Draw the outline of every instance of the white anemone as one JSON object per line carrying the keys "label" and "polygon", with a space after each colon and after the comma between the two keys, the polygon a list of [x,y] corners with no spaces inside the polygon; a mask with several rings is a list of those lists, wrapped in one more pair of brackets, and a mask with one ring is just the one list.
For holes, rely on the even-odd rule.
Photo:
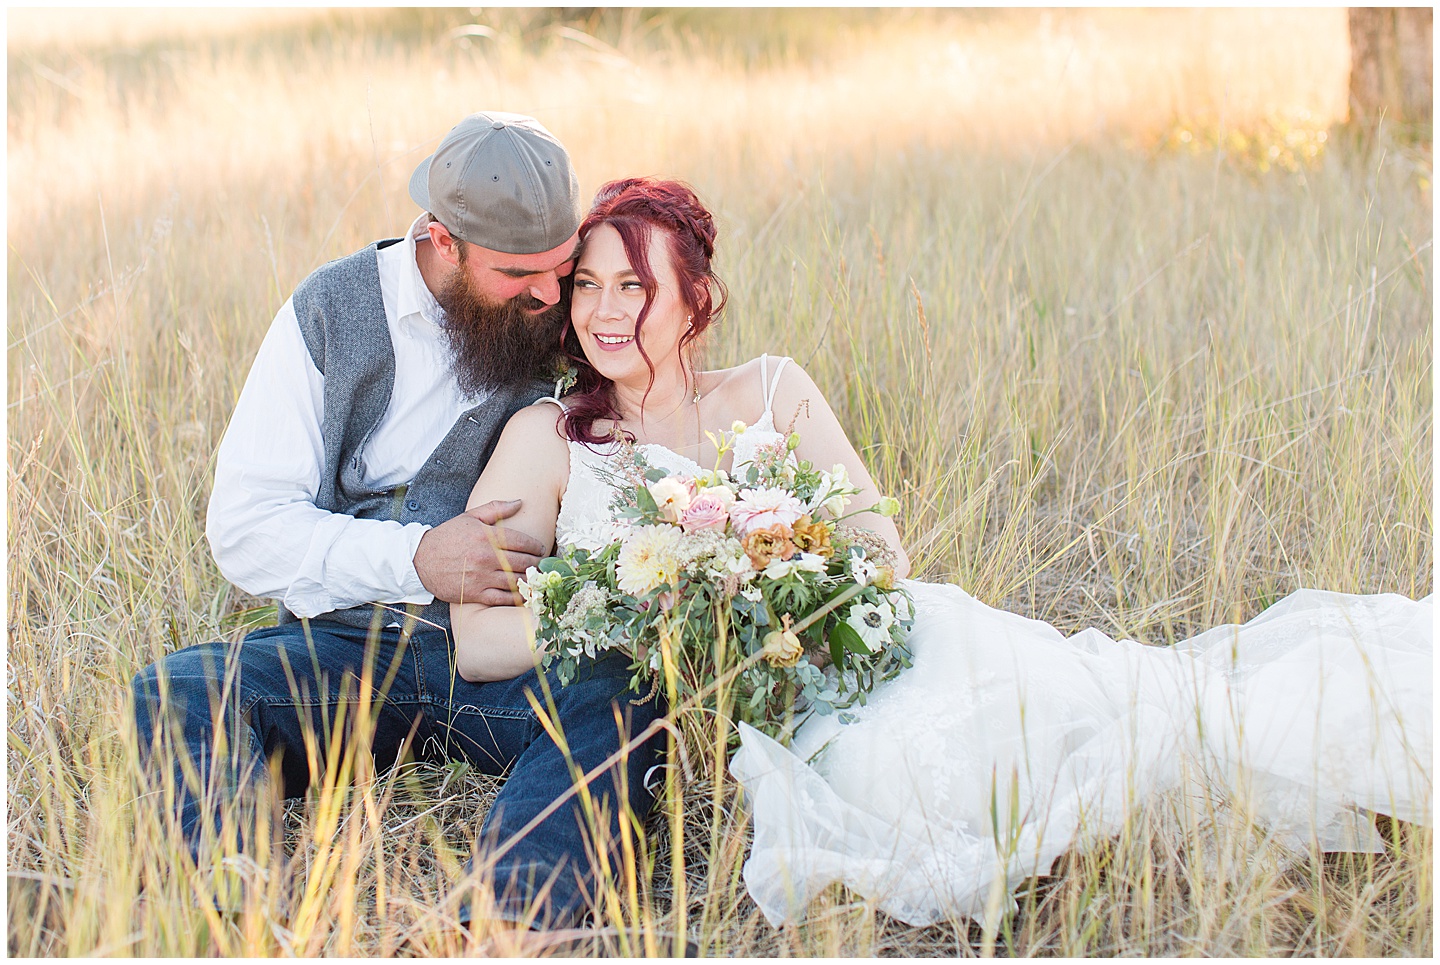
{"label": "white anemone", "polygon": [[868,650],[872,653],[879,652],[890,640],[890,631],[895,622],[893,610],[888,602],[882,600],[877,603],[860,602],[854,605],[849,609],[846,621],[860,636]]}

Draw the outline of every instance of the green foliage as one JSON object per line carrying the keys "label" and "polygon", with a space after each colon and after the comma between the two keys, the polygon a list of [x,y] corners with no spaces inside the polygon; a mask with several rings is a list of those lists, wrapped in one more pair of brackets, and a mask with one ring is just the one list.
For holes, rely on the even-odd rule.
{"label": "green foliage", "polygon": [[[719,470],[693,478],[648,465],[645,447],[621,444],[600,472],[613,488],[615,531],[568,545],[527,572],[519,587],[533,620],[536,645],[563,685],[575,679],[585,663],[614,650],[631,658],[632,685],[643,691],[663,684],[674,715],[696,706],[714,710],[722,728],[737,719],[784,741],[810,712],[828,714],[863,701],[869,691],[911,664],[905,634],[912,625],[913,603],[887,567],[884,589],[878,583],[883,568],[870,560],[860,534],[849,535],[821,514],[828,508],[839,514],[858,491],[843,472],[822,471],[792,455],[798,436],[762,446],[737,474],[747,481],[739,484]],[[792,521],[751,528],[743,514],[753,498],[787,501]],[[725,515],[696,523],[688,513],[693,501],[719,493],[726,499]],[[750,544],[754,528],[779,533],[785,547],[771,553]],[[875,624],[869,644],[847,622],[866,606]],[[834,667],[822,673],[809,657],[822,654],[828,636]],[[735,431],[717,438],[721,454],[735,446]],[[818,553],[804,552],[811,544],[817,529],[825,535]]]}

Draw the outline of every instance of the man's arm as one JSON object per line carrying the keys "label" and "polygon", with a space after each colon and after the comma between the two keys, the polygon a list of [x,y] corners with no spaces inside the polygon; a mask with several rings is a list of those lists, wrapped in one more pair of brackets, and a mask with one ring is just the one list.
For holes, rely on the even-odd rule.
{"label": "man's arm", "polygon": [[518,505],[481,505],[438,526],[357,518],[324,510],[314,505],[324,464],[323,421],[324,383],[308,352],[291,303],[287,301],[276,317],[257,354],[218,452],[215,482],[207,516],[207,538],[223,575],[251,594],[275,598],[299,617],[375,602],[429,604],[434,598],[458,602],[464,573],[470,599],[497,605],[514,602],[514,574],[535,563],[544,548],[523,533],[491,527],[518,510]]}
{"label": "man's arm", "polygon": [[325,511],[314,505],[324,461],[322,431],[323,379],[307,351],[291,303],[287,301],[276,317],[257,354],[218,452],[216,474],[207,516],[207,537],[218,565],[228,580],[250,593],[275,598],[300,617],[370,602],[427,603],[433,599],[410,564],[427,526],[355,518]]}

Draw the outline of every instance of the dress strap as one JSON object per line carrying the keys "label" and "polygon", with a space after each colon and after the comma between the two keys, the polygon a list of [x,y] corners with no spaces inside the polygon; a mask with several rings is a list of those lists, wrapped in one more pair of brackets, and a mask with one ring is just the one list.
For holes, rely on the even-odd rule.
{"label": "dress strap", "polygon": [[568,413],[569,407],[562,399],[554,397],[544,397],[535,401],[537,402],[543,402],[552,403],[558,406],[563,412]]}
{"label": "dress strap", "polygon": [[781,357],[775,370],[773,377],[767,378],[766,363],[768,356],[762,356],[762,380],[765,384],[765,401],[766,411],[771,412],[773,405],[773,399],[778,386],[781,375],[785,366],[791,359],[787,357]]}

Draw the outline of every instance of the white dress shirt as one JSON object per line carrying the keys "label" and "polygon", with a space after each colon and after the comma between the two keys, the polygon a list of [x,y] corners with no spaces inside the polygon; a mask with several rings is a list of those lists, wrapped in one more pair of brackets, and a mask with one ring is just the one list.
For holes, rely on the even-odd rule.
{"label": "white dress shirt", "polygon": [[[276,316],[259,349],[217,454],[216,476],[208,510],[206,534],[219,569],[227,579],[253,595],[276,598],[295,615],[305,617],[371,602],[428,604],[434,599],[414,571],[413,556],[428,525],[364,519],[324,511],[315,505],[324,464],[322,431],[324,379],[308,353],[291,300],[287,300]],[[378,251],[379,278],[395,360],[395,382],[389,406],[361,453],[363,480],[378,492],[411,480],[463,413],[486,398],[462,394],[451,371],[452,359],[439,321],[443,316],[416,264],[416,240],[428,236],[424,215],[414,222],[403,241]]]}

